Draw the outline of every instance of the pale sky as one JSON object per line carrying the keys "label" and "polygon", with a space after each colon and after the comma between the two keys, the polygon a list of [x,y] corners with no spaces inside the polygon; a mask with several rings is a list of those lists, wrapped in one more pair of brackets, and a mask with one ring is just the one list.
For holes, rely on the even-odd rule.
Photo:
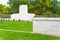
{"label": "pale sky", "polygon": [[7,5],[8,0],[0,0],[0,4]]}
{"label": "pale sky", "polygon": [[[0,4],[7,5],[8,0],[0,0]],[[59,1],[60,1],[60,0],[57,0]]]}
{"label": "pale sky", "polygon": [[57,0],[59,1],[60,1],[60,0]]}

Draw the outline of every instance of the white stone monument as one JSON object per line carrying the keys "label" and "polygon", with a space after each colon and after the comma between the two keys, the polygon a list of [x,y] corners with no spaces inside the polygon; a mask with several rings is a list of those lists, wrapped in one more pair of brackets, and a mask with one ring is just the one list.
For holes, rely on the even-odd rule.
{"label": "white stone monument", "polygon": [[28,9],[27,5],[20,5],[19,8],[19,14],[25,15],[23,14],[28,14]]}
{"label": "white stone monument", "polygon": [[19,8],[19,13],[15,14],[12,14],[11,17],[12,21],[13,19],[18,20],[28,21],[32,21],[32,19],[35,15],[36,14],[28,13],[28,9],[27,5],[20,5]]}

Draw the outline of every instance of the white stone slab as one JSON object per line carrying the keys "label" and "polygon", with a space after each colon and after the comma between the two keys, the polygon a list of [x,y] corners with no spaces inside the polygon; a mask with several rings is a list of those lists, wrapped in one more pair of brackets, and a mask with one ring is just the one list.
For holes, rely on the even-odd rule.
{"label": "white stone slab", "polygon": [[60,18],[34,18],[33,21],[33,33],[37,33],[49,35],[60,36]]}

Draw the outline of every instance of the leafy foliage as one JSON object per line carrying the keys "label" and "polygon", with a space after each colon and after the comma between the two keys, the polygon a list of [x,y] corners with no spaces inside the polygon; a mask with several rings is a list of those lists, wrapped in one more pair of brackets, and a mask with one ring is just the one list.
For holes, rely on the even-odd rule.
{"label": "leafy foliage", "polygon": [[0,13],[2,13],[2,4],[0,4]]}
{"label": "leafy foliage", "polygon": [[5,5],[0,4],[0,13],[6,14],[9,13],[9,7]]}
{"label": "leafy foliage", "polygon": [[28,0],[9,0],[9,4],[11,8],[11,11],[9,12],[14,13],[18,13],[19,11],[19,5],[26,4],[27,4]]}
{"label": "leafy foliage", "polygon": [[[56,9],[57,11],[57,6],[56,5],[58,4],[54,4],[58,1],[54,0],[56,1],[53,1],[53,3],[49,0],[35,0],[35,1],[29,5],[30,6],[29,9],[30,7],[30,12],[32,12],[36,14],[36,15],[45,16],[49,16],[47,17],[51,16],[54,17],[52,16],[57,16],[58,15]],[[31,4],[32,5],[34,6],[32,8]],[[34,2],[35,2],[35,4],[33,4]]]}
{"label": "leafy foliage", "polygon": [[53,17],[58,16],[58,14],[57,9],[58,11],[57,6],[57,0],[49,1],[51,0],[9,0],[9,2],[12,12],[10,13],[16,13],[20,11],[18,11],[19,9],[19,5],[26,4],[29,6],[28,10],[30,10],[28,11],[36,14],[36,15],[45,16],[53,16],[51,17],[55,16]]}

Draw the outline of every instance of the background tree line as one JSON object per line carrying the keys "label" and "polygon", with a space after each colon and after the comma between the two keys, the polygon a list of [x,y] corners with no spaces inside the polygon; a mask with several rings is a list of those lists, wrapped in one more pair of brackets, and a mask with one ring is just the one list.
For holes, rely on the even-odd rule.
{"label": "background tree line", "polygon": [[[45,16],[45,17],[48,16],[49,17],[51,16],[53,17],[53,16],[59,16],[60,15],[60,11],[59,10],[60,10],[60,5],[58,5],[58,3],[60,4],[57,0],[9,0],[9,3],[8,3],[10,7],[6,8],[6,9],[8,9],[8,12],[7,12],[8,14],[17,13],[19,12],[19,5],[25,4],[28,5],[28,10],[29,10],[29,12],[34,13],[36,14],[36,16]],[[0,14],[2,11],[0,10]],[[6,13],[5,11],[4,13]],[[7,11],[7,10],[6,10]],[[58,11],[57,11],[58,10]]]}

